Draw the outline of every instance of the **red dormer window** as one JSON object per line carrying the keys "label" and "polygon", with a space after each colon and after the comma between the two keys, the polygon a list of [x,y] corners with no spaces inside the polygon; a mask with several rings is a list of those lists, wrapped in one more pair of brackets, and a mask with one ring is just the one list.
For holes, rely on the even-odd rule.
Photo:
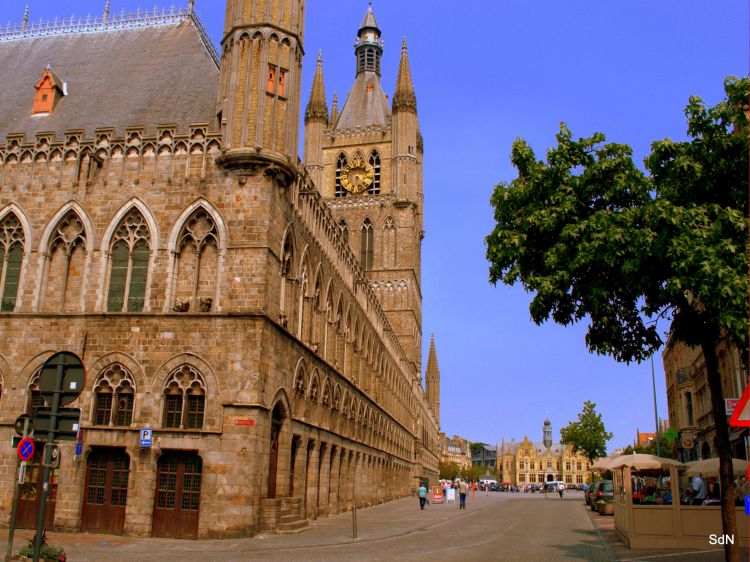
{"label": "red dormer window", "polygon": [[57,103],[66,93],[66,85],[52,71],[48,66],[35,86],[36,92],[32,111],[32,115],[45,114],[51,113]]}

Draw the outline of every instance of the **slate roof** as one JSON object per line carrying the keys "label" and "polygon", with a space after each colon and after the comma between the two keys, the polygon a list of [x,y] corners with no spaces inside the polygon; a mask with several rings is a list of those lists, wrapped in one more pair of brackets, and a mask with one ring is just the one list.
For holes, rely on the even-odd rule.
{"label": "slate roof", "polygon": [[[343,107],[334,129],[346,129],[376,125],[386,126],[391,121],[391,109],[381,85],[379,77],[376,73],[367,71],[359,73]],[[368,85],[372,86],[368,92]]]}
{"label": "slate roof", "polygon": [[[208,122],[215,129],[219,68],[203,42],[193,16],[184,16],[170,23],[113,30],[35,36],[0,42],[0,140],[14,133],[24,133],[26,142],[33,141],[36,133],[54,131],[59,141],[66,130],[84,129],[86,138],[92,138],[96,128],[115,128],[117,136],[125,134],[125,127],[143,126],[153,133],[158,124],[175,123],[183,133],[191,122]],[[60,99],[51,115],[44,117],[31,117],[35,86],[48,64],[60,80],[66,82],[68,95]]]}

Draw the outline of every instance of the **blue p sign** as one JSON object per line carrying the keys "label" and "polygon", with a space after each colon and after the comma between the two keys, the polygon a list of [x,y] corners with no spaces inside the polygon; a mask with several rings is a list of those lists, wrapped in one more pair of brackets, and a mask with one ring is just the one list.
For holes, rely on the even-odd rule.
{"label": "blue p sign", "polygon": [[745,512],[747,516],[750,516],[750,495],[745,495],[744,500]]}

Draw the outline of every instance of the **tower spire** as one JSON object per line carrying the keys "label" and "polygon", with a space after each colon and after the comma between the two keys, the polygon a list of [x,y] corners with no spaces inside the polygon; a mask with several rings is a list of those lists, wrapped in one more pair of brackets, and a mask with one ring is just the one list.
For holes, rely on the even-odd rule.
{"label": "tower spire", "polygon": [[29,19],[30,11],[29,6],[27,3],[22,21],[22,31],[25,31],[27,27]]}
{"label": "tower spire", "polygon": [[401,57],[397,76],[396,87],[393,102],[393,111],[411,111],[415,113],[417,112],[416,98],[410,70],[406,38],[403,37]]}
{"label": "tower spire", "polygon": [[103,19],[105,23],[108,20],[110,11],[110,7],[111,3],[110,0],[107,0],[105,4],[103,15]]}
{"label": "tower spire", "polygon": [[383,49],[383,43],[380,39],[381,33],[376,20],[370,3],[367,11],[358,32],[358,37],[355,43],[355,54],[357,61],[357,75],[363,72],[375,72],[379,77],[381,70],[380,65]]}
{"label": "tower spire", "polygon": [[434,333],[431,336],[430,346],[425,374],[427,397],[428,403],[432,409],[439,426],[440,414],[440,374],[435,345],[435,338]]}
{"label": "tower spire", "polygon": [[338,92],[334,91],[332,106],[330,117],[329,127],[334,128],[338,119],[339,114],[338,99],[337,93]]}
{"label": "tower spire", "polygon": [[328,120],[328,111],[326,99],[323,75],[322,51],[318,52],[317,64],[309,100],[306,108],[305,117],[305,125],[314,120],[321,120],[327,124]]}

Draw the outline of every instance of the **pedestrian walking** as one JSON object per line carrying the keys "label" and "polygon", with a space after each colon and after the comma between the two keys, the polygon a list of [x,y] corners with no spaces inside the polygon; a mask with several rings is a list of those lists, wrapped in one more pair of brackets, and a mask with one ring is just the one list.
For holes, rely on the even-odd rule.
{"label": "pedestrian walking", "polygon": [[463,480],[459,482],[458,487],[460,502],[459,509],[466,509],[466,498],[468,491],[468,485]]}
{"label": "pedestrian walking", "polygon": [[547,499],[548,497],[548,488],[546,484],[543,485],[544,498]]}
{"label": "pedestrian walking", "polygon": [[561,499],[563,498],[564,487],[560,485],[558,487],[558,492]]}
{"label": "pedestrian walking", "polygon": [[424,510],[424,509],[426,502],[427,490],[423,483],[421,484],[418,490],[418,494],[420,506],[420,509]]}

